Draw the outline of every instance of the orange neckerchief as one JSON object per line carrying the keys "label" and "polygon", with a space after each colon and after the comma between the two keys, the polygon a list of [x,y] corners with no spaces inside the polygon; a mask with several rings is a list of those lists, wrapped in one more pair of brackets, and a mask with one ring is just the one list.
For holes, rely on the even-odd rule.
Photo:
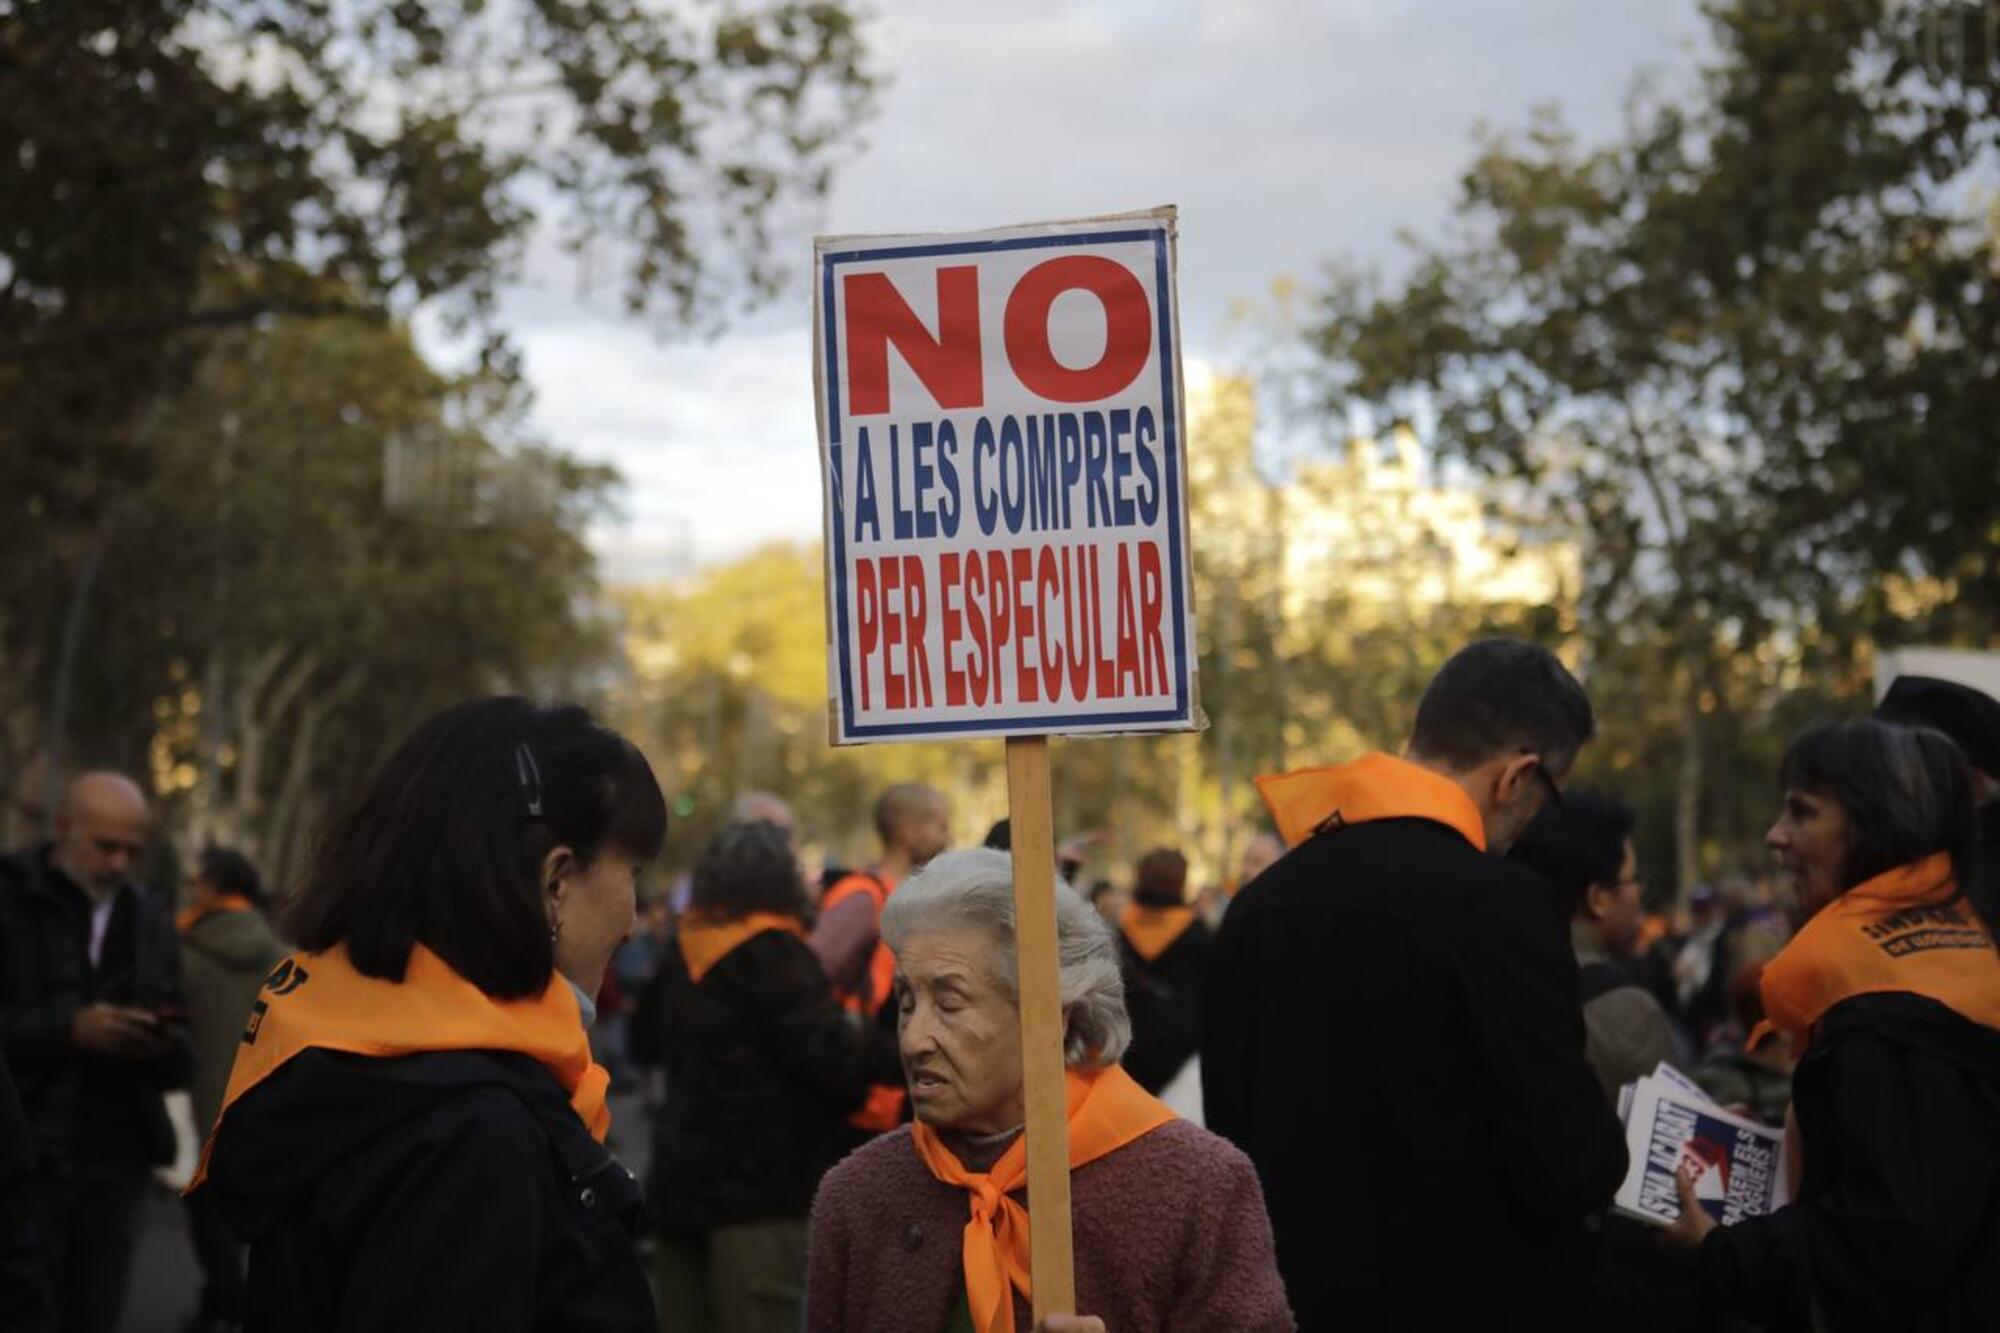
{"label": "orange neckerchief", "polygon": [[733,920],[712,919],[705,914],[692,912],[681,919],[677,932],[679,948],[691,979],[697,983],[730,952],[753,937],[771,931],[783,931],[803,938],[805,932],[801,923],[792,916],[770,912],[753,912]]}
{"label": "orange neckerchief", "polygon": [[2000,958],[1991,935],[1957,890],[1948,853],[1938,853],[1855,886],[1815,915],[1764,969],[1760,984],[1767,1017],[1749,1036],[1750,1048],[1775,1029],[1792,1033],[1802,1052],[1821,1017],[1840,1001],[1862,994],[1901,992],[1932,998],[1975,1023],[2000,1030]]}
{"label": "orange neckerchief", "polygon": [[[969,1191],[970,1218],[963,1232],[963,1264],[969,1308],[976,1333],[1012,1333],[1016,1325],[1010,1287],[1031,1298],[1028,1211],[1009,1194],[1026,1182],[1025,1138],[1017,1138],[987,1173],[969,1173],[931,1127],[919,1121],[913,1127],[912,1138],[920,1158],[937,1180]],[[1122,1068],[1111,1066],[1100,1070],[1067,1070],[1068,1151],[1071,1170],[1109,1154],[1176,1118],[1173,1111],[1139,1087]]]}
{"label": "orange neckerchief", "polygon": [[1382,752],[1372,752],[1346,764],[1257,777],[1255,782],[1287,847],[1295,847],[1323,827],[1349,825],[1385,819],[1411,817],[1429,820],[1456,830],[1479,851],[1487,850],[1483,818],[1469,796],[1453,781],[1405,760]]}
{"label": "orange neckerchief", "polygon": [[219,1127],[230,1106],[303,1050],[322,1049],[383,1058],[446,1050],[481,1049],[524,1053],[545,1066],[569,1094],[572,1107],[596,1139],[603,1142],[610,1125],[607,1072],[593,1061],[579,1006],[569,982],[556,972],[538,998],[496,1002],[458,974],[422,943],[412,947],[402,983],[364,976],[353,967],[342,945],[322,953],[297,953],[283,960],[267,977],[252,1010],[227,1084],[222,1109],[204,1147],[189,1193],[202,1184]]}
{"label": "orange neckerchief", "polygon": [[1128,904],[1121,915],[1120,928],[1135,952],[1146,962],[1152,962],[1174,944],[1194,922],[1196,914],[1192,906],[1156,907],[1133,902]]}
{"label": "orange neckerchief", "polygon": [[176,917],[177,932],[184,933],[207,916],[222,912],[257,911],[257,905],[249,899],[240,895],[226,894],[217,897],[205,906],[184,908]]}

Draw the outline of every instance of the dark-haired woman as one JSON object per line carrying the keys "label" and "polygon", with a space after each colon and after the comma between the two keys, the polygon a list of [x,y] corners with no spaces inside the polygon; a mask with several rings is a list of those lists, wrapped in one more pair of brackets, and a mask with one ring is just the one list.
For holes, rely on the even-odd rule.
{"label": "dark-haired woman", "polygon": [[[258,871],[246,856],[232,849],[210,846],[201,851],[177,925],[194,1060],[190,1092],[195,1123],[204,1133],[215,1122],[247,1019],[264,978],[285,954],[264,914],[269,906]],[[241,1249],[219,1212],[213,1191],[200,1191],[184,1200],[190,1242],[204,1278],[200,1306],[190,1329],[231,1329],[240,1325],[244,1311],[244,1275]]]}
{"label": "dark-haired woman", "polygon": [[586,1033],[591,1001],[612,952],[633,926],[635,874],[664,840],[666,807],[649,766],[633,746],[577,709],[504,698],[467,702],[430,719],[402,744],[358,805],[329,832],[285,924],[300,950],[272,971],[255,1003],[195,1188],[210,1192],[250,1249],[246,1327],[300,1333],[328,1330],[638,1330],[654,1326],[650,1291],[634,1244],[638,1185],[601,1145],[609,1124],[605,1072],[592,1062]]}
{"label": "dark-haired woman", "polygon": [[1766,1217],[1718,1227],[1698,1203],[1685,1170],[1680,1182],[1683,1216],[1667,1234],[1698,1249],[1705,1294],[1718,1308],[1778,1330],[1988,1330],[2000,1328],[2000,956],[1995,947],[1996,906],[1981,888],[1971,774],[1958,750],[1939,733],[1863,721],[1813,727],[1794,740],[1783,762],[1784,806],[1767,839],[1794,880],[1805,926],[1763,972],[1762,990],[1768,1023],[1790,1034],[1802,1055],[1793,1075],[1795,1125],[1804,1154],[1797,1201]]}
{"label": "dark-haired woman", "polygon": [[901,1076],[892,1047],[874,1048],[867,1034],[837,1005],[826,974],[804,936],[804,882],[785,830],[755,820],[729,826],[707,848],[693,872],[690,905],[666,951],[654,990],[635,1025],[635,1038],[664,1061],[667,1095],[656,1129],[648,1196],[657,1239],[662,1328],[677,1333],[788,1333],[801,1327],[806,1259],[806,1216],[819,1179],[845,1144],[842,1125],[873,1083]]}

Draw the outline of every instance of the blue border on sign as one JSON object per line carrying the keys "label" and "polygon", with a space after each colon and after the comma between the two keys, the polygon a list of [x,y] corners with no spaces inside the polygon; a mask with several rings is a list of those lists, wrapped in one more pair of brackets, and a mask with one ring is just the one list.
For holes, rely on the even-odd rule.
{"label": "blue border on sign", "polygon": [[[940,736],[1002,733],[1055,733],[1080,727],[1107,728],[1140,723],[1191,720],[1189,656],[1195,646],[1187,640],[1182,515],[1178,469],[1181,452],[1174,367],[1167,232],[1163,226],[1050,236],[878,247],[826,254],[822,257],[827,437],[833,491],[829,505],[834,537],[835,626],[844,740],[890,739],[913,735]],[[1170,708],[1109,714],[1044,714],[986,720],[856,725],[850,674],[843,499],[839,491],[842,413],[835,314],[835,269],[842,264],[1035,249],[1149,241],[1154,243],[1158,340],[1166,453],[1166,499],[1171,517],[1168,536],[1175,634],[1177,638],[1175,704]]]}

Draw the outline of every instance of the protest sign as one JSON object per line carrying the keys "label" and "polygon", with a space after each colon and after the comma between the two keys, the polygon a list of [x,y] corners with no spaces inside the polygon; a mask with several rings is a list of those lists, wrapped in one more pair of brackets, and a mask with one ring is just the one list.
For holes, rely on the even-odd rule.
{"label": "protest sign", "polygon": [[1671,1225],[1682,1211],[1674,1180],[1683,1167],[1693,1167],[1696,1197],[1711,1216],[1724,1225],[1767,1214],[1789,1201],[1783,1132],[1720,1108],[1688,1077],[1662,1061],[1655,1071],[1622,1090],[1619,1110],[1627,1132],[1628,1172],[1613,1200],[1617,1212],[1659,1226]]}
{"label": "protest sign", "polygon": [[822,238],[816,242],[814,364],[824,486],[830,735],[834,744],[1005,736],[1016,909],[1016,951],[1025,1099],[1031,1290],[1034,1319],[1075,1311],[1048,735],[1193,729],[1199,726],[1186,512],[1183,397],[1175,290],[1175,211],[1165,210],[961,234]]}
{"label": "protest sign", "polygon": [[1186,524],[1184,415],[1175,295],[1175,214],[1161,211],[961,234],[823,238],[816,243],[815,366],[824,488],[832,741],[839,742],[1194,729],[1198,721]]}

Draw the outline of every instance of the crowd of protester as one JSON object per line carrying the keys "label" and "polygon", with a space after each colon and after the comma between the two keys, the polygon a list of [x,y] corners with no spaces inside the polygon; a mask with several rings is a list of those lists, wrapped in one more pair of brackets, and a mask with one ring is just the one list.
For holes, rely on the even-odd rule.
{"label": "crowd of protester", "polygon": [[[194,1309],[153,1315],[196,1333],[249,1329],[710,1330],[1011,1330],[1032,1324],[1010,827],[957,851],[946,796],[920,783],[893,784],[874,800],[870,862],[808,875],[788,803],[749,791],[672,892],[639,890],[667,835],[667,802],[642,754],[580,709],[508,698],[466,702],[418,727],[320,841],[309,874],[280,904],[239,852],[201,848],[175,913],[137,879],[151,814],[136,782],[98,771],[70,783],[48,841],[0,862],[0,1328],[115,1332],[121,1324],[152,1171],[175,1151],[163,1094],[185,1086],[204,1146],[183,1215],[202,1281]],[[1634,808],[1568,779],[1600,723],[1582,686],[1542,648],[1488,639],[1454,655],[1426,690],[1400,751],[1258,780],[1270,822],[1242,831],[1236,865],[1199,883],[1182,849],[1158,845],[1117,866],[1106,831],[1081,830],[1059,847],[1057,910],[1078,1316],[1049,1318],[1048,1330],[1509,1329],[2000,1330],[2000,702],[1951,682],[1900,679],[1871,717],[1821,723],[1794,738],[1774,779],[1773,874],[1750,870],[1691,887],[1679,904],[1644,881]],[[1688,1072],[1719,1105],[1785,1132],[1796,1176],[1787,1206],[1722,1226],[1680,1178],[1681,1220],[1661,1230],[1610,1209],[1629,1162],[1618,1093],[1665,1062]],[[643,1183],[608,1139],[612,1091],[637,1092]]]}

